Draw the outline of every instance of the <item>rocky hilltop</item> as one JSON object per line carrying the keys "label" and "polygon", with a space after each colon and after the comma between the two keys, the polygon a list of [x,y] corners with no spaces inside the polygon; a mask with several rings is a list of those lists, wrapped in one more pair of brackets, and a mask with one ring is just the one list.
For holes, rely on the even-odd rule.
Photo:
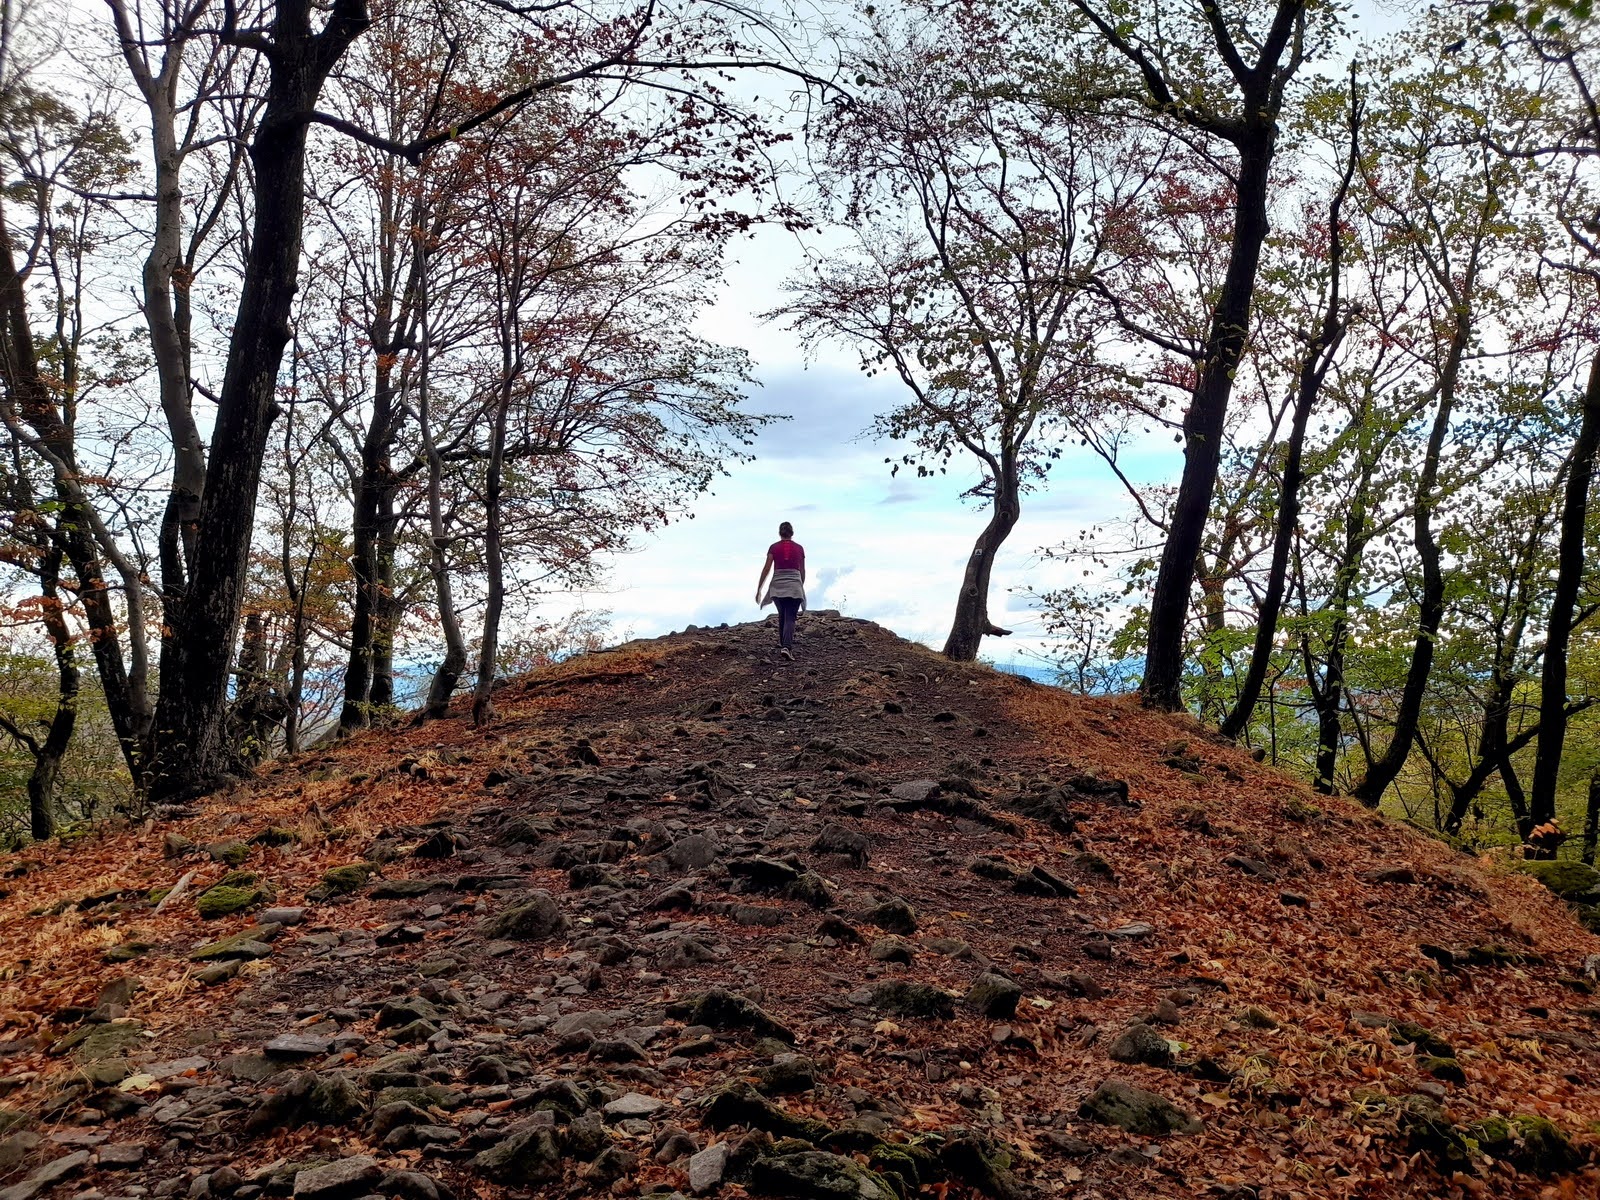
{"label": "rocky hilltop", "polygon": [[773,632],[760,625],[694,630],[573,660],[507,684],[486,732],[461,719],[370,734],[275,766],[194,808],[28,850],[0,867],[0,1200],[167,1196],[211,1200],[676,1195],[832,1198],[1584,1196],[1600,1195],[1600,943],[1534,879],[1492,868],[1343,801],[1324,801],[1189,724],[948,661],[866,622],[821,613],[804,619],[795,662],[775,660]]}

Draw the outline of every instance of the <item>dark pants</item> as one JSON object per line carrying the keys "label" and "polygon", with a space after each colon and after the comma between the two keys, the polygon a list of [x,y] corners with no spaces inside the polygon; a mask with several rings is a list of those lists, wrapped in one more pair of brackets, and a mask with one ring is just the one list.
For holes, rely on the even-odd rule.
{"label": "dark pants", "polygon": [[792,647],[796,619],[802,603],[799,598],[774,598],[779,620],[780,646],[786,648]]}

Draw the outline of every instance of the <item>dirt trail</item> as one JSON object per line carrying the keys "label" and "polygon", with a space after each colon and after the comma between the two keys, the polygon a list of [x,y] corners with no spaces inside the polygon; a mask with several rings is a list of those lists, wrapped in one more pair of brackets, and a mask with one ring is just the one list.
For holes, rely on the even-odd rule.
{"label": "dirt trail", "polygon": [[1322,800],[1191,726],[1114,701],[1086,701],[979,667],[956,666],[871,624],[821,613],[803,618],[795,662],[777,661],[770,627],[695,630],[575,660],[508,684],[487,733],[460,721],[376,733],[285,763],[190,812],[29,851],[5,866],[0,921],[0,1197],[298,1197],[690,1194],[842,1197],[1599,1195],[1600,943],[1531,880],[1503,875],[1349,803]]}

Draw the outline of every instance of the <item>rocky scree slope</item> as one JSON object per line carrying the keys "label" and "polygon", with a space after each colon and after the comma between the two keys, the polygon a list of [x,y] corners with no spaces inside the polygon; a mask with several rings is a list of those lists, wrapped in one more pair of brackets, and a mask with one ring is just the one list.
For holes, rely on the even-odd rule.
{"label": "rocky scree slope", "polygon": [[371,734],[288,762],[188,810],[29,850],[0,867],[0,1200],[175,1196],[196,1200],[698,1195],[903,1200],[923,1196],[1596,1196],[1600,1105],[1600,943],[1532,879],[1498,871],[1344,802],[1321,800],[1190,724],[946,661],[871,624],[822,613],[804,618],[795,662],[776,661],[769,627],[695,630],[578,659],[509,683],[486,732],[461,719]]}

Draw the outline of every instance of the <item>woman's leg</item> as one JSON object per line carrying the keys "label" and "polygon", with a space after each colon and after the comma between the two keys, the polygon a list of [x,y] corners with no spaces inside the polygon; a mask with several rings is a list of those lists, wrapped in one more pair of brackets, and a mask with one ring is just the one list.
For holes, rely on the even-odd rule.
{"label": "woman's leg", "polygon": [[800,603],[798,599],[779,599],[777,603],[780,620],[780,648],[788,648],[792,646],[795,625]]}

